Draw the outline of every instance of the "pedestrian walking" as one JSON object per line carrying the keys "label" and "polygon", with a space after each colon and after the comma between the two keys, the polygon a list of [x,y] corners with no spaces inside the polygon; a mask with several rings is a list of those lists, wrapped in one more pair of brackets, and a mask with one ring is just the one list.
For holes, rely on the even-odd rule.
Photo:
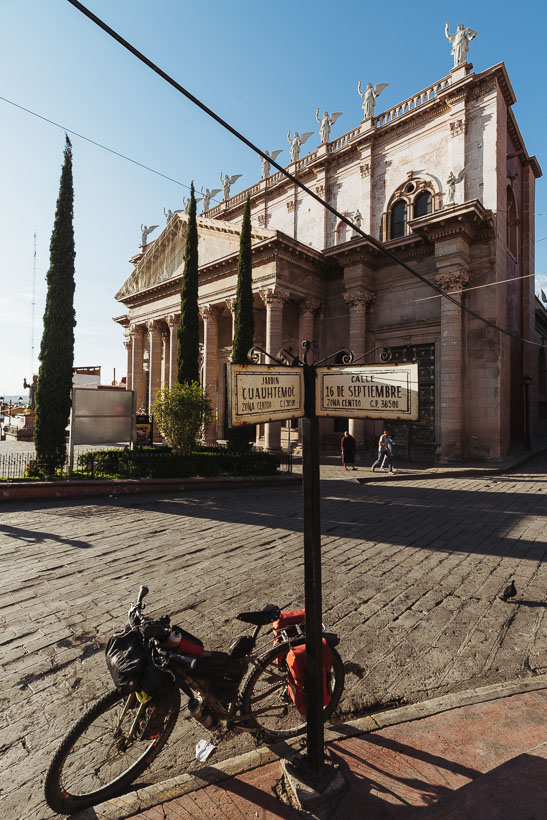
{"label": "pedestrian walking", "polygon": [[389,474],[394,472],[392,455],[393,441],[390,437],[389,430],[385,429],[382,435],[380,436],[378,444],[378,458],[371,467],[371,471],[374,472],[376,467],[380,466],[384,458],[387,458],[389,466],[388,469]]}
{"label": "pedestrian walking", "polygon": [[350,435],[348,431],[345,431],[344,435],[341,440],[341,450],[342,462],[346,471],[348,469],[348,465],[351,466],[352,470],[356,470],[355,463],[355,459],[356,443],[354,437]]}

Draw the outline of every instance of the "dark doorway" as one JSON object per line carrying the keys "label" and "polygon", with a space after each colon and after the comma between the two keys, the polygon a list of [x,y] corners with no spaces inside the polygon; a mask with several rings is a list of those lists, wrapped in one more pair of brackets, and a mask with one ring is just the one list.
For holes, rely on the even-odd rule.
{"label": "dark doorway", "polygon": [[417,362],[418,366],[419,420],[415,422],[393,421],[387,423],[395,442],[394,457],[405,460],[423,463],[430,463],[434,461],[436,448],[435,433],[435,349],[434,344],[425,344],[391,347],[392,363]]}

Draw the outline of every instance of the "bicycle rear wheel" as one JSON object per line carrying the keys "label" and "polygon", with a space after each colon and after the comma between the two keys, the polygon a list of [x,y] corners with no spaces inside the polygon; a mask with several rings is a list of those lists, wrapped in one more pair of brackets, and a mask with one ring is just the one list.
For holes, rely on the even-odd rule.
{"label": "bicycle rear wheel", "polygon": [[64,740],[54,757],[47,773],[45,783],[45,799],[50,808],[61,814],[71,814],[118,795],[141,773],[145,770],[162,749],[174,728],[180,708],[180,693],[174,686],[169,688],[162,700],[156,707],[151,701],[139,722],[139,730],[131,736],[130,729],[137,713],[137,708],[130,708],[122,715],[127,699],[115,690],[104,696],[85,713]]}
{"label": "bicycle rear wheel", "polygon": [[[306,728],[305,715],[301,714],[295,706],[288,691],[287,680],[288,669],[285,661],[289,646],[285,644],[276,647],[260,658],[257,666],[248,679],[242,694],[243,712],[251,715],[248,723],[273,740],[288,738],[303,733]],[[323,716],[325,721],[329,718],[337,707],[341,697],[344,685],[344,669],[342,661],[337,651],[331,647],[332,665],[327,672],[327,687],[331,697],[329,703],[323,708]]]}

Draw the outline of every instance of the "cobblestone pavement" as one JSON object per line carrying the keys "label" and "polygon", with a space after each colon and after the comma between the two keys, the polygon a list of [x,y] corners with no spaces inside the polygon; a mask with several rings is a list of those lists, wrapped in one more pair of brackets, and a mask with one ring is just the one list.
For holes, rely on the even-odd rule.
{"label": "cobblestone pavement", "polygon": [[[2,764],[0,806],[3,817],[21,820],[45,820],[52,816],[42,800],[43,776],[57,744],[91,699],[111,687],[102,652],[106,639],[122,622],[141,582],[150,586],[148,615],[169,612],[175,621],[202,638],[210,649],[225,648],[243,626],[232,618],[236,612],[274,602],[288,608],[303,606],[302,510],[300,488],[204,491],[191,494],[103,499],[91,504],[87,501],[4,503],[0,519],[2,656]],[[543,454],[508,476],[384,480],[384,476],[362,485],[353,479],[365,472],[346,473],[338,466],[322,467],[323,592],[325,625],[341,635],[341,649],[348,673],[339,717],[392,703],[412,702],[458,689],[547,671],[545,612],[546,569],[547,457]],[[141,782],[152,782],[183,772],[192,758],[196,740],[208,733],[181,717],[173,738]],[[217,760],[252,748],[247,736],[226,737],[216,753]],[[505,603],[497,597],[512,576],[519,592],[515,601]]]}

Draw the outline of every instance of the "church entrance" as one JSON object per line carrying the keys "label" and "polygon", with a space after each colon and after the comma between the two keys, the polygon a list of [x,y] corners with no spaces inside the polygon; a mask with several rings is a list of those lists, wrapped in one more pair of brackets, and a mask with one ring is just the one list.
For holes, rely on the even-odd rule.
{"label": "church entrance", "polygon": [[428,344],[391,347],[392,357],[391,363],[418,362],[419,420],[414,422],[392,421],[388,423],[393,438],[396,444],[394,453],[395,457],[413,462],[430,463],[434,461],[436,448],[435,431],[435,347],[432,343]]}

